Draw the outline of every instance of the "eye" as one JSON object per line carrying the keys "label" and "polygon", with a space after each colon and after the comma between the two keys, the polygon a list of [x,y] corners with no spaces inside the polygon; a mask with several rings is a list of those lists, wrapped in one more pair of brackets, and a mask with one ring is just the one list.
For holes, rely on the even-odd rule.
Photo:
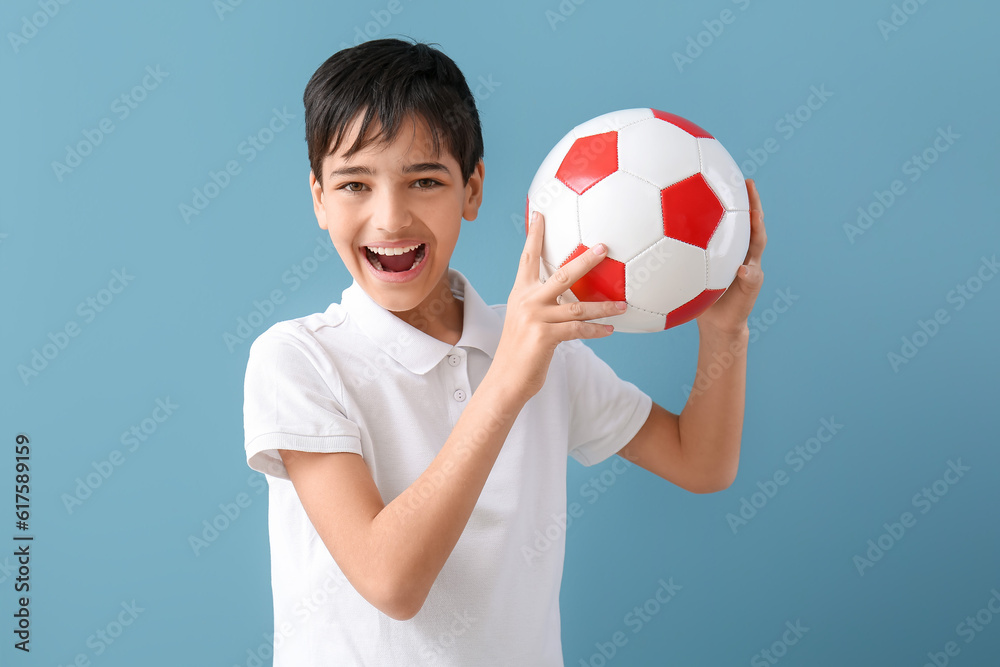
{"label": "eye", "polygon": [[354,193],[360,192],[364,189],[365,185],[361,183],[357,182],[350,182],[340,186],[339,190],[340,189],[345,190],[349,192]]}
{"label": "eye", "polygon": [[438,181],[431,178],[422,178],[415,181],[418,185],[418,189],[429,189],[442,184]]}

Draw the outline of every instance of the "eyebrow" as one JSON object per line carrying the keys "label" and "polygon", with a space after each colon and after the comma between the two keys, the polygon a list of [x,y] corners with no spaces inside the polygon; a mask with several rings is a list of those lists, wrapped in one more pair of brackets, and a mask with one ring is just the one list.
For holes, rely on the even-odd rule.
{"label": "eyebrow", "polygon": [[[442,172],[446,174],[451,174],[447,166],[439,162],[420,162],[404,166],[402,170],[402,174],[408,174],[420,172]],[[329,177],[361,175],[370,176],[375,175],[375,171],[367,166],[360,165],[343,167],[330,171]]]}

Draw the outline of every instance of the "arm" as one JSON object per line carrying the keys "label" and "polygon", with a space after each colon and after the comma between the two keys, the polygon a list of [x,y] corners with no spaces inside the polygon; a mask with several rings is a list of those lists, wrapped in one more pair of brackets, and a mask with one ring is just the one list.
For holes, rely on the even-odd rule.
{"label": "arm", "polygon": [[329,551],[357,591],[386,615],[402,621],[413,617],[421,607],[433,583],[463,531],[524,399],[507,390],[505,381],[490,370],[472,397],[440,452],[417,480],[386,506],[363,459],[355,453],[313,453],[279,449],[286,468],[306,512]]}
{"label": "arm", "polygon": [[733,283],[722,297],[699,317],[699,355],[693,389],[680,415],[675,415],[654,403],[647,421],[629,443],[618,452],[620,456],[691,492],[708,493],[723,490],[731,485],[737,475],[744,412],[746,377],[746,358],[749,339],[747,320],[763,281],[760,259],[766,242],[762,206],[754,183],[747,181],[751,208],[751,236],[747,255]]}
{"label": "arm", "polygon": [[749,332],[727,336],[699,329],[699,356],[695,385],[680,415],[675,415],[654,402],[644,426],[617,455],[692,493],[709,493],[727,489],[735,479],[738,467],[744,410],[746,359]]}
{"label": "arm", "polygon": [[583,321],[620,313],[615,302],[558,304],[556,298],[604,258],[605,254],[583,253],[542,284],[539,279],[539,260],[542,237],[542,220],[531,223],[494,361],[440,451],[425,471],[395,499],[385,504],[362,458],[354,453],[311,453],[279,449],[290,479],[314,528],[354,588],[382,612],[400,621],[415,617],[466,526],[512,424],[527,400],[542,388],[555,347],[564,340],[609,336],[610,332],[604,325]]}

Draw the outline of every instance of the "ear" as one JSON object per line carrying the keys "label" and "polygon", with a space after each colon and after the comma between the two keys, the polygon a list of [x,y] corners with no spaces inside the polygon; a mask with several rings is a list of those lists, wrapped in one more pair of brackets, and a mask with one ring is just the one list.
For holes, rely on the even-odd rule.
{"label": "ear", "polygon": [[326,217],[326,212],[323,203],[323,190],[322,186],[317,180],[313,171],[310,168],[309,177],[309,183],[314,207],[314,211],[320,228],[324,229],[328,229],[328,223]]}
{"label": "ear", "polygon": [[478,214],[479,208],[482,202],[483,194],[484,172],[485,168],[483,160],[480,159],[474,169],[465,188],[465,195],[463,205],[463,219],[470,221],[475,220]]}

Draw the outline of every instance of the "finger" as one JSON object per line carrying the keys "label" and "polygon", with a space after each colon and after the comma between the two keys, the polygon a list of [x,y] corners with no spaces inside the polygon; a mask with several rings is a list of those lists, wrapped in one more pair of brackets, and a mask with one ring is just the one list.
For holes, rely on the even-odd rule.
{"label": "finger", "polygon": [[548,311],[546,319],[551,322],[564,322],[576,320],[589,320],[620,315],[625,312],[627,305],[625,301],[605,301],[583,302],[576,301],[553,307]]}
{"label": "finger", "polygon": [[749,265],[759,265],[761,261],[763,251],[766,245],[766,233],[763,221],[759,215],[752,211],[750,217],[750,238],[747,252],[743,263]]}
{"label": "finger", "polygon": [[759,266],[749,265],[744,265],[739,268],[738,273],[738,282],[740,287],[745,293],[756,294],[760,289],[763,283],[764,278],[764,274]]}
{"label": "finger", "polygon": [[524,247],[522,252],[521,259],[515,279],[515,283],[530,284],[535,284],[539,282],[540,262],[541,250],[544,231],[544,217],[541,213],[533,211],[530,218]]}
{"label": "finger", "polygon": [[763,210],[758,190],[757,189],[755,181],[751,179],[746,179],[750,206],[750,211],[758,211],[762,219],[763,217]]}
{"label": "finger", "polygon": [[572,321],[554,324],[555,333],[560,340],[583,339],[590,339],[606,337],[613,332],[613,326],[604,324],[581,321]]}
{"label": "finger", "polygon": [[743,263],[751,266],[760,264],[764,248],[766,244],[766,231],[764,225],[764,215],[759,195],[754,181],[747,179],[748,194],[750,201],[750,239],[747,252]]}
{"label": "finger", "polygon": [[562,294],[607,256],[607,250],[605,245],[600,243],[579,255],[559,268],[545,283],[541,296],[548,301],[554,300],[558,295]]}

